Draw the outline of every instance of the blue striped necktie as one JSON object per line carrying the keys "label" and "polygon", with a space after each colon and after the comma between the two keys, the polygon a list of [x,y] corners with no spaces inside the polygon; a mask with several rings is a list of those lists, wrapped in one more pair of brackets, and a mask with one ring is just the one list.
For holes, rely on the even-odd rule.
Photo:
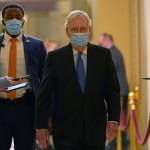
{"label": "blue striped necktie", "polygon": [[81,89],[84,94],[85,86],[85,74],[84,65],[81,55],[82,57],[82,53],[80,52],[78,53],[77,64],[76,68],[77,74],[77,75]]}

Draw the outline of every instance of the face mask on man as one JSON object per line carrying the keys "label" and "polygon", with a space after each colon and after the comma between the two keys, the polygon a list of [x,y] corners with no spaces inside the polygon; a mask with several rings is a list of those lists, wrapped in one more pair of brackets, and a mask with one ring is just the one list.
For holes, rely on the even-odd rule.
{"label": "face mask on man", "polygon": [[89,41],[89,37],[88,33],[72,33],[71,36],[70,40],[73,45],[77,47],[81,47],[87,45],[87,44]]}
{"label": "face mask on man", "polygon": [[12,19],[12,20],[5,21],[5,27],[7,31],[10,35],[19,35],[21,33],[22,29],[22,23],[24,22],[16,19]]}

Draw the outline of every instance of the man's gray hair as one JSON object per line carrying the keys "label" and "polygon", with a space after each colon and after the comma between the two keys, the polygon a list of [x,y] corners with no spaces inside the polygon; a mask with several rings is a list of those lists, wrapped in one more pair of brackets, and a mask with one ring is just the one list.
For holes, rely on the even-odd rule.
{"label": "man's gray hair", "polygon": [[65,28],[69,27],[69,25],[70,21],[79,16],[84,16],[86,18],[88,25],[88,27],[91,27],[92,25],[91,19],[90,18],[86,12],[79,10],[75,10],[71,12],[67,17],[64,24]]}

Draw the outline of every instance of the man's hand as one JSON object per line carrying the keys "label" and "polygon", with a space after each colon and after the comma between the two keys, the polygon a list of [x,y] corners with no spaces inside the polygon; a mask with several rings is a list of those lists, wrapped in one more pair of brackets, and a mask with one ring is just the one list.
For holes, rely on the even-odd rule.
{"label": "man's hand", "polygon": [[6,89],[1,89],[0,92],[7,93]]}
{"label": "man's hand", "polygon": [[37,139],[41,145],[45,148],[48,148],[46,147],[50,146],[49,139],[49,133],[48,129],[37,129],[36,131],[36,135]]}
{"label": "man's hand", "polygon": [[10,79],[10,84],[11,86],[16,85],[24,81],[23,79],[20,79],[16,81],[12,79]]}
{"label": "man's hand", "polygon": [[115,122],[111,122],[111,121],[107,123],[106,132],[106,139],[108,143],[109,143],[117,137],[118,128],[118,124]]}

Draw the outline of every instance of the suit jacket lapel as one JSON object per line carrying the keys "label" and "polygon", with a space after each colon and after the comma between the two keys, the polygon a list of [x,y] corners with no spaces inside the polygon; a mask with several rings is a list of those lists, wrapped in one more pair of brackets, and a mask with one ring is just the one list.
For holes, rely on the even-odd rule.
{"label": "suit jacket lapel", "polygon": [[97,61],[96,56],[93,49],[92,50],[92,46],[89,42],[87,52],[87,66],[86,79],[85,94],[88,92],[88,87],[89,89],[90,85],[94,78],[95,72],[97,65]]}
{"label": "suit jacket lapel", "polygon": [[29,62],[29,56],[33,54],[30,54],[31,48],[32,48],[30,42],[30,38],[26,37],[28,36],[23,35],[23,41],[24,51],[26,66],[29,73],[29,68],[30,70],[29,65],[30,67]]}
{"label": "suit jacket lapel", "polygon": [[4,34],[1,34],[0,37],[0,50],[2,46],[3,48],[4,44],[3,42],[4,38]]}
{"label": "suit jacket lapel", "polygon": [[[65,49],[63,57],[64,61],[65,64],[64,65],[66,73],[71,82],[72,82],[73,86],[77,87],[78,90],[82,93],[79,83],[77,76],[76,70],[75,68],[74,59],[73,52],[71,44],[69,44],[68,46],[67,44],[66,51]],[[66,82],[68,82],[67,80]]]}

